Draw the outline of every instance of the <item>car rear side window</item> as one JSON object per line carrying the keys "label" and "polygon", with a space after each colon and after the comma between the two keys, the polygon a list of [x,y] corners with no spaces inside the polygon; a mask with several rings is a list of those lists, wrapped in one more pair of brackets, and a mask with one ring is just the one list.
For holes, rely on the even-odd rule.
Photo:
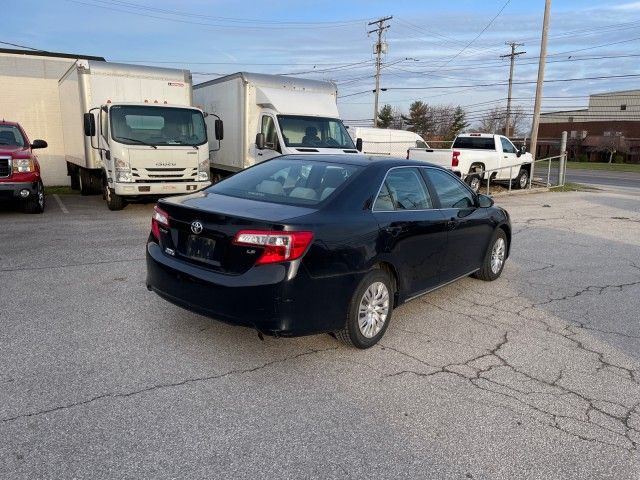
{"label": "car rear side window", "polygon": [[473,196],[466,186],[458,179],[452,175],[444,171],[433,168],[426,168],[427,174],[440,200],[441,208],[466,208],[473,207],[475,204]]}
{"label": "car rear side window", "polygon": [[427,189],[417,168],[396,168],[389,171],[384,181],[374,205],[373,211],[406,210],[421,210],[434,208]]}
{"label": "car rear side window", "polygon": [[230,196],[268,202],[302,206],[313,206],[327,199],[362,168],[355,165],[333,163],[310,160],[280,159],[275,159],[258,164],[251,168],[238,173],[211,187],[206,191]]}

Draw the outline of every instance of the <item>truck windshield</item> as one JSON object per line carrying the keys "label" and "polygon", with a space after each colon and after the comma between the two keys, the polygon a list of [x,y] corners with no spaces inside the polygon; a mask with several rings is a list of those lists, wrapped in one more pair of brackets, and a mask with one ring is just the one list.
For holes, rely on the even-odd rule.
{"label": "truck windshield", "polygon": [[170,107],[113,105],[111,109],[110,122],[112,138],[117,142],[132,145],[138,145],[143,144],[159,146],[178,145],[187,145],[194,146],[201,145],[207,142],[206,130],[202,113],[195,109]]}
{"label": "truck windshield", "polygon": [[496,150],[495,141],[493,137],[457,137],[452,146],[452,148],[469,149]]}
{"label": "truck windshield", "polygon": [[343,124],[339,119],[316,117],[284,115],[277,115],[284,142],[287,147],[320,148],[355,149],[353,142],[346,130]]}
{"label": "truck windshield", "polygon": [[12,125],[8,125],[0,125],[0,145],[6,145],[23,147],[25,145],[25,141],[20,130],[16,126]]}

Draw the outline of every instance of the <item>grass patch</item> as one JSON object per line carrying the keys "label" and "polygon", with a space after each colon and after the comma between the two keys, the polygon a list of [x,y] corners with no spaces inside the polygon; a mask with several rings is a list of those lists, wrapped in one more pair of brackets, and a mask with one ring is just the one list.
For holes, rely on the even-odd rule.
{"label": "grass patch", "polygon": [[599,189],[597,188],[577,183],[568,182],[564,184],[566,185],[551,187],[549,190],[553,192],[588,192],[599,191]]}
{"label": "grass patch", "polygon": [[[640,164],[622,164],[614,163],[610,164],[606,163],[590,162],[581,162],[567,161],[567,168],[570,169],[591,170],[604,171],[633,172],[640,173]],[[548,162],[537,162],[535,166],[537,173],[541,169],[548,170]],[[558,168],[558,160],[554,160],[551,165],[552,170],[553,170]]]}
{"label": "grass patch", "polygon": [[45,189],[45,193],[48,194],[71,195],[78,195],[80,191],[72,190],[70,186],[46,186]]}

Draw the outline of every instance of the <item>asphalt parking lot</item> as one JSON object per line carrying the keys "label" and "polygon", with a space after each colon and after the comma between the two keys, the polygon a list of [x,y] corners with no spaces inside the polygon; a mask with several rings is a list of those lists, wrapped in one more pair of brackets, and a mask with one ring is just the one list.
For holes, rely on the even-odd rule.
{"label": "asphalt parking lot", "polygon": [[99,197],[50,196],[46,212],[41,217],[0,210],[0,324],[0,478],[439,478],[638,479],[640,468],[640,194],[602,192],[544,193],[498,198],[511,212],[514,229],[513,250],[501,279],[491,284],[468,278],[399,308],[381,344],[365,352],[347,348],[328,335],[289,339],[259,338],[253,330],[222,324],[175,307],[145,289],[144,249],[152,205],[131,205],[121,212],[109,212]]}

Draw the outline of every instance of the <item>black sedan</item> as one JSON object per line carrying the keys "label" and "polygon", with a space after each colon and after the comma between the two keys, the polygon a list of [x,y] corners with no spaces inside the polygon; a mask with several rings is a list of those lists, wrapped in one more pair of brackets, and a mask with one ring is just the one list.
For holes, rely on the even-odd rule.
{"label": "black sedan", "polygon": [[426,163],[407,160],[343,156],[296,155],[275,158],[256,165],[198,193],[160,200],[155,207],[147,250],[147,287],[167,300],[185,308],[224,321],[256,328],[260,332],[276,336],[294,336],[333,331],[338,338],[361,349],[371,347],[384,335],[395,307],[469,274],[486,281],[499,278],[510,251],[511,227],[507,211],[494,205],[489,197],[478,195],[447,170]]}

